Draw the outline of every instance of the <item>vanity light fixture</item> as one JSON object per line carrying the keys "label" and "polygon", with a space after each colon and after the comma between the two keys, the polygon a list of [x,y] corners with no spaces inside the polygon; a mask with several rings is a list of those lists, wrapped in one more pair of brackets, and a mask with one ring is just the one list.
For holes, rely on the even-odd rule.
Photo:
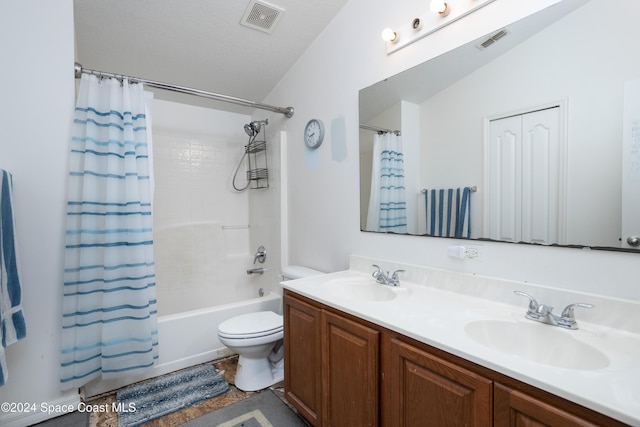
{"label": "vanity light fixture", "polygon": [[496,1],[497,0],[486,0],[460,1],[454,5],[457,11],[449,16],[452,10],[450,3],[457,0],[430,0],[430,8],[437,16],[427,12],[400,26],[393,29],[388,28],[383,31],[382,37],[386,42],[387,55],[391,54],[456,22]]}
{"label": "vanity light fixture", "polygon": [[385,28],[382,32],[381,36],[383,40],[389,42],[393,43],[397,43],[399,41],[399,37],[398,33],[394,31],[390,28]]}
{"label": "vanity light fixture", "polygon": [[423,29],[424,21],[420,18],[414,18],[412,21],[411,26],[414,31],[417,32]]}
{"label": "vanity light fixture", "polygon": [[432,0],[430,4],[430,8],[432,12],[439,14],[441,17],[445,17],[449,15],[451,9],[450,5],[446,2],[442,0]]}

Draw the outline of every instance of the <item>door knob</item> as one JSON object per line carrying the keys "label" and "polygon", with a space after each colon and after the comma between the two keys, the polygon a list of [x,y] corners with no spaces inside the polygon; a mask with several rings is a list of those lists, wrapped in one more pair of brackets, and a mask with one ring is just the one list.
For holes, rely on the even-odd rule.
{"label": "door knob", "polygon": [[628,245],[634,247],[636,247],[640,246],[640,236],[631,236],[626,239]]}

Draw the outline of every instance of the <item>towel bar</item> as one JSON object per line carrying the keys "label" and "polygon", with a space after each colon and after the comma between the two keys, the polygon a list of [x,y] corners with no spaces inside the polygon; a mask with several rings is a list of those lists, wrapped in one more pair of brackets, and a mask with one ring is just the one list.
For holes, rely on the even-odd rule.
{"label": "towel bar", "polygon": [[[471,186],[473,187],[468,187],[470,188],[470,192],[477,192],[477,186]],[[424,193],[428,191],[427,189],[423,189],[422,188],[421,193]]]}

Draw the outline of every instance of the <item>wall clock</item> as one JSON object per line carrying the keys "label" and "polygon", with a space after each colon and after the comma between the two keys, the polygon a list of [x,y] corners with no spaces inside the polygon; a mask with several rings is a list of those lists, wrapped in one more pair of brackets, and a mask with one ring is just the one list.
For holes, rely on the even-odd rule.
{"label": "wall clock", "polygon": [[310,119],[305,128],[304,135],[304,139],[305,143],[309,148],[314,149],[318,148],[322,144],[324,137],[324,126],[322,121],[318,119]]}

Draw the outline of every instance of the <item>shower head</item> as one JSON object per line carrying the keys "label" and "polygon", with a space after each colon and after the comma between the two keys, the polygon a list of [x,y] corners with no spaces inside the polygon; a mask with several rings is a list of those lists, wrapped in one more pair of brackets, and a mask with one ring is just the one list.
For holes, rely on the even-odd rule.
{"label": "shower head", "polygon": [[252,121],[251,123],[247,124],[244,125],[244,129],[247,134],[251,137],[257,135],[260,131],[263,125],[267,125],[268,124],[268,120],[266,118],[265,120],[259,121]]}
{"label": "shower head", "polygon": [[255,134],[258,134],[260,131],[264,123],[265,125],[266,123],[266,121],[252,121],[250,124],[250,126],[253,130]]}

